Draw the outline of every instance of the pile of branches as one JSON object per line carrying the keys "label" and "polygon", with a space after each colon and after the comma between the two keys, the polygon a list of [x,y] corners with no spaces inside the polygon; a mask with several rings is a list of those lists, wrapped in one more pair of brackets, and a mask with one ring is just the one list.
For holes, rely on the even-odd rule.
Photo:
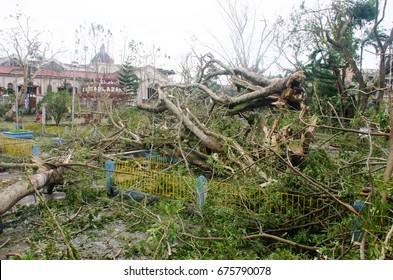
{"label": "pile of branches", "polygon": [[[303,86],[304,76],[302,71],[298,71],[287,77],[281,78],[269,78],[245,68],[239,67],[230,67],[208,55],[209,60],[201,59],[201,65],[194,81],[186,84],[155,85],[157,95],[148,102],[137,105],[139,109],[154,113],[156,117],[156,126],[167,130],[167,141],[161,136],[158,143],[152,143],[162,148],[161,150],[205,169],[213,169],[207,163],[209,154],[224,163],[224,168],[232,172],[236,170],[249,171],[257,174],[265,180],[269,180],[265,172],[257,167],[256,163],[264,153],[258,151],[264,144],[276,141],[278,137],[285,137],[282,131],[277,133],[277,123],[270,128],[267,127],[265,114],[269,109],[280,110],[288,109],[297,110],[303,114],[307,111],[304,101],[305,92]],[[223,127],[233,126],[231,133],[223,131]],[[307,147],[303,146],[301,151],[297,151],[296,155],[303,155]],[[218,83],[223,80],[229,81],[229,85],[222,86]],[[134,139],[139,141],[143,138],[139,136]],[[298,135],[299,140],[303,135]]]}

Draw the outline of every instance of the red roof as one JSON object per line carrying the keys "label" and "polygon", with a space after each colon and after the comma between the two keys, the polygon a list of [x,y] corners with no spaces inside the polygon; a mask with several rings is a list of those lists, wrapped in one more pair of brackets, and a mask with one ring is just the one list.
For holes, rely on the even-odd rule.
{"label": "red roof", "polygon": [[13,66],[0,66],[0,74],[11,74],[12,70],[17,69],[17,67]]}
{"label": "red roof", "polygon": [[[106,80],[115,80],[118,76],[118,72],[112,73],[99,73],[86,71],[82,71],[66,70],[58,71],[51,69],[42,69],[36,77],[37,78],[64,78],[73,79],[75,74],[75,78],[101,79],[102,78]],[[19,68],[15,66],[0,66],[0,75],[12,75],[12,71]],[[21,74],[17,75],[21,77]]]}

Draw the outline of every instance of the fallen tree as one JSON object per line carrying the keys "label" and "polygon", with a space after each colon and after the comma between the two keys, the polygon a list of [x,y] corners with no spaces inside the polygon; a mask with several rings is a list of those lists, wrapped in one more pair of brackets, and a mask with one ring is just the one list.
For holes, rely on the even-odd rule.
{"label": "fallen tree", "polygon": [[[11,185],[0,190],[0,215],[2,215],[9,210],[21,199],[26,196],[34,193],[38,190],[43,189],[45,186],[50,193],[52,191],[54,186],[63,183],[63,176],[64,168],[62,167],[52,169],[39,158],[34,159],[36,165],[38,169],[38,173],[30,176],[24,180],[15,183]],[[69,162],[69,158],[65,161]]]}
{"label": "fallen tree", "polygon": [[[265,133],[266,125],[262,123],[261,112],[268,109],[302,111],[302,115],[307,111],[304,101],[305,92],[303,88],[304,76],[302,70],[283,78],[269,78],[245,68],[239,67],[230,67],[218,60],[210,57],[200,68],[194,82],[186,84],[155,85],[156,95],[149,102],[138,104],[139,109],[153,113],[155,117],[155,126],[161,130],[160,137],[154,137],[157,141],[150,144],[153,146],[160,147],[164,150],[181,151],[190,156],[188,160],[198,166],[206,166],[206,157],[215,153],[214,159],[222,162],[225,169],[230,170],[240,169],[246,172],[251,171],[259,175],[263,180],[268,181],[268,176],[254,162],[262,156],[254,153],[259,147],[263,147],[265,141],[271,142],[273,137],[277,135],[276,127],[272,127],[268,137]],[[307,151],[313,128],[308,131],[300,151],[294,152],[298,156],[303,156]],[[225,87],[218,85],[218,80],[227,79],[231,85]],[[223,131],[220,125],[225,126],[233,130],[234,134]],[[292,138],[302,138],[303,132]],[[204,155],[198,152],[204,150]],[[182,140],[177,142],[174,138]]]}

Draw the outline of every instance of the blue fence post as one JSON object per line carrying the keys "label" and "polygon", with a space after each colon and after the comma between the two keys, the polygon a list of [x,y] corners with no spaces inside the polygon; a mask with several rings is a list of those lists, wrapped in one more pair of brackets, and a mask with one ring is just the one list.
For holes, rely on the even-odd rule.
{"label": "blue fence post", "polygon": [[40,153],[39,146],[37,144],[33,144],[32,148],[33,156],[38,157],[39,157]]}
{"label": "blue fence post", "polygon": [[17,130],[18,129],[16,121],[15,123],[14,121],[13,126],[14,130]]}
{"label": "blue fence post", "polygon": [[[353,226],[352,227],[354,231],[353,236],[354,240],[358,242],[360,242],[363,236],[363,232],[359,229],[362,225],[362,220],[359,216],[354,222]],[[354,209],[360,213],[358,214],[362,214],[365,209],[365,202],[362,200],[356,200],[353,205]]]}
{"label": "blue fence post", "polygon": [[114,183],[114,179],[115,175],[114,170],[115,172],[115,166],[114,161],[110,160],[107,160],[105,163],[106,182],[106,186],[107,194],[112,197],[116,195]]}
{"label": "blue fence post", "polygon": [[199,211],[202,211],[203,209],[204,204],[205,200],[205,195],[207,179],[202,175],[201,175],[197,178],[196,187],[196,203]]}
{"label": "blue fence post", "polygon": [[45,124],[42,124],[42,136],[45,132]]}

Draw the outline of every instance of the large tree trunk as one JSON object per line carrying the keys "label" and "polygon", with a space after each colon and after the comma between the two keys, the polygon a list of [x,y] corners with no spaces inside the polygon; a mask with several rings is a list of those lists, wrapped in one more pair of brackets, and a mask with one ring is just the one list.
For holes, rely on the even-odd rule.
{"label": "large tree trunk", "polygon": [[35,190],[39,190],[46,186],[50,188],[57,184],[61,184],[63,181],[62,172],[63,174],[63,168],[59,168],[57,169],[48,171],[30,176],[27,180],[20,181],[5,188],[0,190],[0,216],[12,208],[16,203],[24,197],[28,195],[33,194]]}

